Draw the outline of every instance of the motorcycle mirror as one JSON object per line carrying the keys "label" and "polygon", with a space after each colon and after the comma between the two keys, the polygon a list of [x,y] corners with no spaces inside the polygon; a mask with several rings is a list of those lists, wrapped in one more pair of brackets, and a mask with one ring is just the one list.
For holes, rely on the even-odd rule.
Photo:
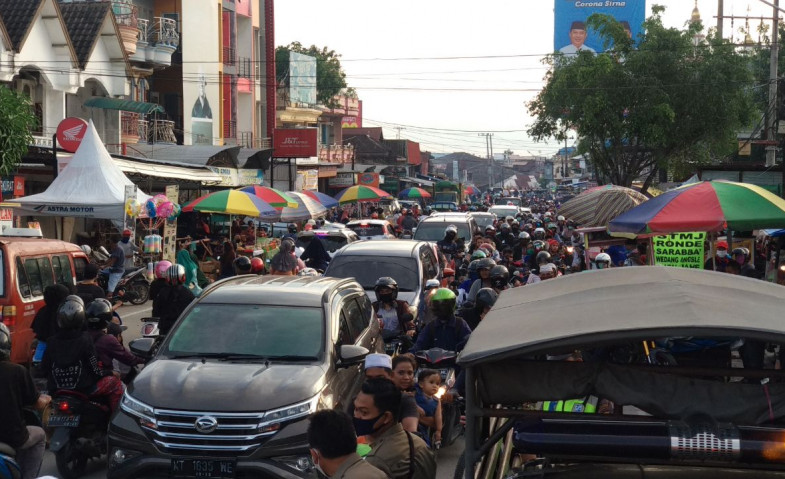
{"label": "motorcycle mirror", "polygon": [[361,363],[369,353],[369,350],[362,346],[350,345],[341,345],[339,351],[339,360],[338,367],[347,367]]}
{"label": "motorcycle mirror", "polygon": [[110,254],[103,245],[98,247],[99,252],[107,256],[110,256]]}
{"label": "motorcycle mirror", "polygon": [[148,359],[152,358],[152,350],[155,344],[156,338],[150,338],[146,337],[144,338],[140,338],[133,340],[129,343],[129,348],[131,352],[143,358]]}

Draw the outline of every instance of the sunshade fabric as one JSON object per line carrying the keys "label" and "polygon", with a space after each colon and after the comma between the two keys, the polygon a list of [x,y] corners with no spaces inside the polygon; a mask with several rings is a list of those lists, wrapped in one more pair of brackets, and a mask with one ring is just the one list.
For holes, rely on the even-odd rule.
{"label": "sunshade fabric", "polygon": [[182,208],[182,212],[188,212],[195,211],[245,216],[271,218],[276,217],[280,214],[271,206],[255,196],[249,193],[236,190],[224,190],[208,194],[194,200]]}
{"label": "sunshade fabric", "polygon": [[610,221],[618,215],[635,207],[648,200],[646,196],[633,189],[614,185],[605,185],[587,190],[564,203],[559,210],[559,214],[575,222],[582,227],[590,227],[607,226]]}
{"label": "sunshade fabric", "polygon": [[737,231],[785,227],[785,200],[762,188],[751,184],[717,180],[690,184],[664,193],[618,216],[609,223],[610,233],[666,233],[696,231],[716,232],[727,228]]}
{"label": "sunshade fabric", "polygon": [[399,194],[399,198],[404,199],[409,199],[430,198],[431,194],[427,191],[421,188],[417,187],[413,187],[402,190]]}
{"label": "sunshade fabric", "polygon": [[140,102],[114,98],[100,97],[93,97],[85,102],[85,106],[89,107],[132,112],[146,115],[154,112],[165,113],[165,110],[159,105],[154,103]]}
{"label": "sunshade fabric", "polygon": [[252,185],[241,188],[240,191],[246,192],[259,198],[274,208],[279,211],[285,207],[294,208],[298,208],[298,202],[294,200],[291,196],[281,191],[274,188],[256,185]]}
{"label": "sunshade fabric", "polygon": [[495,305],[473,333],[459,358],[460,364],[465,365],[494,362],[513,357],[545,351],[554,347],[580,347],[593,341],[611,340],[618,341],[677,336],[707,335],[707,331],[737,331],[730,337],[739,336],[738,331],[744,330],[772,342],[771,335],[785,336],[782,320],[782,306],[785,302],[785,288],[779,285],[717,272],[694,269],[649,266],[614,268],[580,273],[502,292]]}
{"label": "sunshade fabric", "polygon": [[325,215],[327,210],[324,206],[305,194],[298,192],[290,192],[285,193],[299,205],[296,208],[284,207],[281,213],[281,221],[300,221],[310,219],[314,219]]}
{"label": "sunshade fabric", "polygon": [[335,198],[339,203],[360,202],[377,201],[381,199],[390,197],[391,195],[385,191],[374,187],[362,185],[355,185],[345,189],[336,195]]}
{"label": "sunshade fabric", "polygon": [[332,197],[326,194],[316,191],[310,190],[306,190],[302,193],[308,196],[315,200],[327,208],[331,208],[335,207],[339,205],[338,201]]}

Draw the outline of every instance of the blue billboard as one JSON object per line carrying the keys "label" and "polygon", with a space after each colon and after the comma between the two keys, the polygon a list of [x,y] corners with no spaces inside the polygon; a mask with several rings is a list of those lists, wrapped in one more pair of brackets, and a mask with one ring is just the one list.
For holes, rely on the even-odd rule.
{"label": "blue billboard", "polygon": [[594,53],[603,51],[603,43],[597,31],[587,27],[586,21],[593,13],[600,13],[610,15],[623,24],[625,28],[632,37],[637,39],[645,19],[646,7],[646,0],[555,0],[554,16],[555,20],[554,37],[554,51],[563,53],[568,55],[575,54],[579,51],[589,51]]}

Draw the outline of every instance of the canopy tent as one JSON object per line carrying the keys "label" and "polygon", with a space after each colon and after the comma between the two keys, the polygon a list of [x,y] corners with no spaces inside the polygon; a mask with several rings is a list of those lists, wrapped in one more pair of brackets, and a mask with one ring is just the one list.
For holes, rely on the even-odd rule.
{"label": "canopy tent", "polygon": [[[125,187],[133,184],[115,163],[104,146],[91,120],[85,135],[79,147],[69,163],[44,192],[12,200],[3,204],[18,209],[25,214],[36,215],[98,218],[119,220],[124,217]],[[149,196],[137,189],[136,200],[140,205],[148,200]]]}

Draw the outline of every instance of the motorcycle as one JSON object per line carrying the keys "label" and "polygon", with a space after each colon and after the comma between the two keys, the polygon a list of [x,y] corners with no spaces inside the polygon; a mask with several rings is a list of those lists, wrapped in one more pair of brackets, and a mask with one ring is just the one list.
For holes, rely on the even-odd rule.
{"label": "motorcycle", "polygon": [[[146,269],[143,265],[126,271],[115,288],[113,300],[128,302],[135,305],[140,305],[146,303],[149,297],[150,284],[145,276]],[[91,249],[82,249],[90,252],[89,256],[92,262],[98,264],[102,264],[109,260],[111,254],[102,246]],[[97,280],[99,285],[106,291],[108,283],[108,275],[103,274],[99,274]]]}
{"label": "motorcycle", "polygon": [[52,431],[50,443],[50,450],[55,454],[57,469],[63,479],[76,479],[84,475],[89,459],[97,458],[106,453],[106,433],[111,415],[110,408],[106,405],[92,400],[82,393],[66,390],[60,390],[55,393],[52,400],[52,408],[47,421],[47,425]]}
{"label": "motorcycle", "polygon": [[[442,385],[436,395],[440,398],[456,384],[456,371],[455,364],[457,357],[457,353],[439,348],[433,348],[428,350],[418,351],[415,356],[420,367],[417,374],[423,369],[434,369],[439,371]],[[465,406],[462,398],[453,393],[451,402],[442,401],[442,442],[433,444],[435,448],[448,446],[455,442],[464,431],[464,427],[461,420]]]}

